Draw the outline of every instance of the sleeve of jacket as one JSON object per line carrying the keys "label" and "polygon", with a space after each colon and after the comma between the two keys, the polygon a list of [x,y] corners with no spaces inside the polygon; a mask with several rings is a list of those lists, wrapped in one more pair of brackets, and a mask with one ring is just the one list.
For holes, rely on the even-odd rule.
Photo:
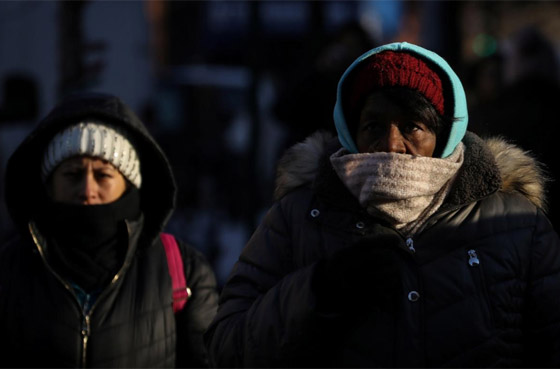
{"label": "sleeve of jacket", "polygon": [[533,239],[533,244],[530,257],[529,274],[527,289],[526,313],[524,318],[525,336],[525,365],[533,367],[560,367],[560,241],[557,234],[548,220],[540,211],[537,216],[537,225]]}
{"label": "sleeve of jacket", "polygon": [[283,201],[273,205],[247,244],[234,267],[222,292],[218,312],[205,337],[212,365],[222,367],[321,366],[320,358],[328,357],[325,353],[317,354],[319,347],[326,348],[319,343],[319,337],[325,337],[323,319],[327,318],[314,311],[315,299],[312,290],[312,278],[317,262],[306,266],[296,267],[292,260],[293,245],[292,241],[300,236],[293,235],[289,225],[299,221],[292,219],[286,222],[286,214],[290,212],[282,209]]}
{"label": "sleeve of jacket", "polygon": [[203,334],[216,313],[218,298],[216,279],[213,270],[202,253],[188,245],[180,242],[180,246],[183,259],[187,284],[192,293],[183,310],[176,314],[177,336],[176,364],[178,368],[194,367],[199,368],[208,366],[208,356],[203,341]]}

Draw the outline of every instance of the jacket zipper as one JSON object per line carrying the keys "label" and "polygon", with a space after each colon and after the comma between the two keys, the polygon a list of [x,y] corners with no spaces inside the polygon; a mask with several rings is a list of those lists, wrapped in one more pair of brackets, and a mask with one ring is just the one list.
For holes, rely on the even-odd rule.
{"label": "jacket zipper", "polygon": [[474,279],[475,287],[481,290],[481,303],[484,303],[484,308],[488,310],[489,326],[492,327],[494,323],[494,315],[491,304],[489,292],[487,288],[481,263],[476,251],[477,250],[471,249],[467,250],[468,259],[468,263],[472,270],[472,274]]}
{"label": "jacket zipper", "polygon": [[[130,258],[126,258],[125,261],[117,273],[113,278],[110,283],[101,293],[96,299],[90,310],[85,314],[84,318],[83,331],[82,329],[83,342],[82,367],[86,368],[87,343],[88,345],[89,338],[91,331],[91,316],[95,308],[100,300],[107,294],[110,289],[120,278],[130,263]],[[130,240],[131,229],[128,221],[124,220],[127,227],[127,232]],[[89,293],[87,298],[89,299]]]}
{"label": "jacket zipper", "polygon": [[89,334],[89,319],[85,317],[80,305],[79,299],[77,297],[73,289],[68,282],[67,282],[55,271],[52,268],[46,259],[43,248],[37,237],[33,228],[31,222],[28,227],[35,245],[38,250],[42,260],[47,269],[64,287],[71,295],[79,307],[83,317],[81,335],[82,333],[82,367],[85,367],[85,346],[87,342]]}
{"label": "jacket zipper", "polygon": [[408,248],[410,252],[414,254],[416,251],[414,247],[414,242],[412,238],[410,237],[406,239],[406,245]]}
{"label": "jacket zipper", "polygon": [[[95,302],[89,311],[85,313],[81,306],[79,301],[73,289],[59,274],[54,271],[46,259],[43,248],[37,238],[31,224],[28,225],[34,242],[39,251],[42,259],[47,268],[71,294],[78,305],[83,316],[81,331],[82,339],[82,367],[85,368],[87,361],[87,347],[91,331],[91,316],[98,303],[110,288],[109,287],[115,284],[120,278],[130,263],[130,258],[126,258],[125,262],[118,272],[113,278],[110,283],[97,298]],[[125,220],[127,228],[127,232],[130,238],[131,231],[129,223]],[[86,299],[89,300],[90,296],[88,293]]]}
{"label": "jacket zipper", "polygon": [[477,255],[475,250],[469,250],[467,251],[469,258],[468,262],[471,267],[476,266],[477,266],[481,263],[480,262]]}
{"label": "jacket zipper", "polygon": [[85,315],[82,326],[82,367],[84,368],[86,367],[87,359],[87,346],[89,338],[91,326],[90,325],[90,317],[89,315]]}

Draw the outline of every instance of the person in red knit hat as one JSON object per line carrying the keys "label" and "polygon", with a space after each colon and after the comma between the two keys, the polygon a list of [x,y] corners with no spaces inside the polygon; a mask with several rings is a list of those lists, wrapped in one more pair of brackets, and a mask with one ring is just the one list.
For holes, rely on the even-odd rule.
{"label": "person in red knit hat", "polygon": [[541,166],[524,151],[500,139],[482,139],[466,131],[468,119],[466,97],[459,78],[442,57],[419,46],[406,43],[393,43],[368,51],[349,66],[339,81],[333,119],[339,137],[318,133],[289,149],[279,163],[275,202],[247,244],[222,291],[218,311],[204,337],[213,365],[223,367],[543,367],[560,366],[560,240],[543,212],[545,202]]}
{"label": "person in red knit hat", "polygon": [[[418,147],[413,147],[411,153],[417,153],[423,156],[432,156],[436,150],[436,135],[440,134],[443,127],[450,125],[444,113],[444,99],[442,82],[438,75],[421,59],[410,54],[387,51],[375,55],[349,75],[348,92],[343,103],[347,106],[349,119],[348,126],[351,131],[355,133],[356,143],[360,152],[369,151],[380,151],[380,149],[370,149],[372,128],[370,129],[368,116],[379,114],[378,109],[404,110],[413,113],[415,120],[421,120],[427,128],[421,138],[417,138],[413,141],[418,143]],[[378,126],[374,129],[378,131],[382,128]]]}

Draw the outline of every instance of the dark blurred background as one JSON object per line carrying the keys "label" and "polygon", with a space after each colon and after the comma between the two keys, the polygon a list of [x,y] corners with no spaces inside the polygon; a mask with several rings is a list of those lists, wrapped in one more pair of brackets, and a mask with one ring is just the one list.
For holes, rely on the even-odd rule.
{"label": "dark blurred background", "polygon": [[[391,41],[408,41],[432,49],[447,59],[461,78],[467,91],[471,117],[470,129],[482,135],[501,134],[543,160],[552,180],[558,171],[555,134],[558,114],[553,110],[560,100],[557,60],[560,46],[560,2],[544,1],[165,1],[1,1],[0,8],[0,192],[3,201],[3,176],[6,160],[22,139],[62,96],[75,90],[92,90],[116,94],[132,107],[145,122],[171,160],[180,189],[177,209],[167,229],[205,253],[214,266],[221,285],[241,250],[272,201],[276,161],[285,149],[318,129],[331,129],[337,79],[356,57],[371,48]],[[3,202],[0,206],[0,240],[14,233]],[[549,186],[551,209],[549,215],[556,225],[557,196],[554,181]]]}

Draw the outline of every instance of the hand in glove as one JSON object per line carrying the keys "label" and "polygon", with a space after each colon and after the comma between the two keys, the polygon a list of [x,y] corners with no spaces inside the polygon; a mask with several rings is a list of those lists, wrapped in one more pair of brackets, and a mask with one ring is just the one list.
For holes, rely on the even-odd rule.
{"label": "hand in glove", "polygon": [[320,311],[331,312],[355,311],[362,308],[367,309],[375,305],[381,307],[391,303],[400,286],[400,267],[403,255],[398,245],[405,242],[396,231],[376,224],[370,235],[366,236],[355,243],[336,252],[332,257],[319,261],[314,278],[314,285],[316,290],[318,307]]}

